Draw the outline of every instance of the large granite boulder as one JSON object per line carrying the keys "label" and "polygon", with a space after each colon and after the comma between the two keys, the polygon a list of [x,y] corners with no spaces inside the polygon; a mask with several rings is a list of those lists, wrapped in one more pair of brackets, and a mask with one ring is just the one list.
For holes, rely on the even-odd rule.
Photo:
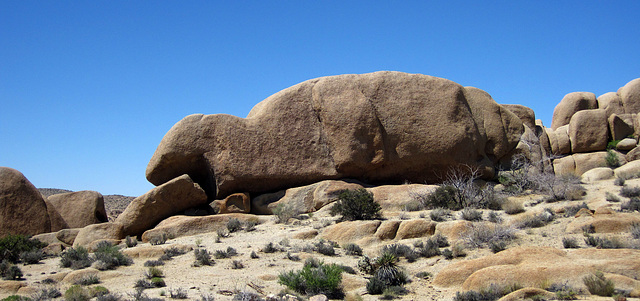
{"label": "large granite boulder", "polygon": [[107,222],[108,220],[104,204],[104,200],[103,195],[95,191],[79,191],[52,195],[48,197],[48,201],[62,218],[69,228],[81,228],[93,224]]}
{"label": "large granite boulder", "polygon": [[152,228],[164,219],[193,207],[207,204],[207,197],[203,189],[196,183],[194,183],[188,175],[182,175],[157,187],[152,189],[143,195],[136,198],[129,204],[123,213],[119,215],[115,222],[123,225],[123,232],[127,235],[140,235],[145,231]]}
{"label": "large granite boulder", "polygon": [[606,150],[609,131],[606,113],[604,110],[596,109],[594,110],[583,110],[575,113],[569,124],[569,134],[572,152],[576,153]]}
{"label": "large granite boulder", "polygon": [[441,182],[442,171],[466,165],[479,168],[487,178],[493,176],[496,162],[515,148],[523,131],[523,125],[518,117],[498,104],[484,91],[474,88],[465,88],[449,80],[424,75],[395,72],[377,72],[368,74],[331,76],[310,80],[278,92],[256,105],[245,119],[222,114],[210,115],[189,115],[179,122],[166,134],[147,166],[147,179],[157,186],[183,174],[189,174],[207,193],[210,200],[219,199],[236,192],[248,192],[255,195],[266,192],[309,184],[328,179],[352,178],[369,182]]}
{"label": "large granite boulder", "polygon": [[51,226],[46,204],[41,194],[29,180],[20,172],[14,169],[6,167],[0,167],[0,237],[10,234],[14,234],[33,235],[43,233],[50,232]]}
{"label": "large granite boulder", "polygon": [[619,89],[617,94],[619,95],[623,104],[626,113],[630,114],[635,113],[640,113],[640,77],[629,82],[624,86]]}
{"label": "large granite boulder", "polygon": [[566,95],[555,108],[553,114],[551,127],[554,131],[559,127],[569,124],[572,117],[577,111],[585,110],[596,109],[598,104],[594,93],[586,92],[573,92]]}
{"label": "large granite boulder", "polygon": [[597,98],[598,108],[606,110],[607,116],[614,114],[620,115],[621,114],[625,114],[625,110],[621,99],[619,95],[615,92],[609,92],[602,95]]}

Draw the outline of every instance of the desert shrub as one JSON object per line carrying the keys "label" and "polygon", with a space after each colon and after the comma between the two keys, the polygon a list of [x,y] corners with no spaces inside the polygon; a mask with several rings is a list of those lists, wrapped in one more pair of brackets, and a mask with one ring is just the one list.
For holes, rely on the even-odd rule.
{"label": "desert shrub", "polygon": [[451,216],[451,211],[447,209],[441,208],[436,208],[429,213],[430,219],[433,221],[444,221],[449,217]]}
{"label": "desert shrub", "polygon": [[435,242],[438,247],[448,247],[449,245],[449,243],[446,237],[440,233],[437,233],[429,238],[429,240],[431,240]]}
{"label": "desert shrub", "polygon": [[231,264],[231,268],[234,269],[243,269],[244,267],[243,263],[242,262],[237,260],[233,260]]}
{"label": "desert shrub", "polygon": [[255,221],[249,220],[244,223],[244,231],[246,232],[250,232],[256,230],[256,228],[255,228],[258,223]]}
{"label": "desert shrub", "polygon": [[422,245],[422,246],[417,249],[417,253],[421,256],[427,258],[428,258],[440,255],[441,253],[439,249],[439,244],[435,240],[429,239]]}
{"label": "desert shrub", "polygon": [[481,221],[482,219],[482,212],[479,211],[468,207],[463,209],[460,213],[460,217],[464,220],[471,221]]}
{"label": "desert shrub", "polygon": [[255,251],[252,251],[250,254],[250,258],[252,259],[256,259],[260,258]]}
{"label": "desert shrub", "polygon": [[45,287],[40,289],[36,292],[30,296],[30,299],[34,301],[42,301],[54,299],[62,296],[62,293],[56,288],[51,288]]}
{"label": "desert shrub", "polygon": [[0,238],[0,262],[6,260],[12,263],[17,263],[21,253],[39,250],[47,245],[36,239],[33,239],[27,236],[21,235],[8,235]]}
{"label": "desert shrub", "polygon": [[413,252],[413,251],[409,246],[402,244],[389,244],[391,245],[387,245],[382,248],[381,253],[388,253],[393,255],[398,258],[403,257],[407,254]]}
{"label": "desert shrub", "polygon": [[451,250],[448,248],[447,248],[443,250],[442,251],[441,253],[445,259],[450,260],[454,258],[452,250]]}
{"label": "desert shrub", "polygon": [[20,279],[23,275],[21,269],[17,266],[13,264],[8,260],[3,260],[5,261],[0,262],[0,275],[3,279],[8,280],[13,280]]}
{"label": "desert shrub", "polygon": [[625,186],[621,188],[620,193],[621,196],[629,198],[638,197],[640,197],[640,187],[635,187]]}
{"label": "desert shrub", "polygon": [[362,248],[356,244],[354,243],[348,243],[344,245],[343,248],[345,251],[346,255],[349,255],[362,256],[363,252]]}
{"label": "desert shrub", "polygon": [[149,280],[152,286],[157,288],[161,287],[165,287],[166,285],[166,284],[163,278],[159,277],[154,277]]}
{"label": "desert shrub", "polygon": [[432,273],[424,271],[420,272],[418,272],[415,276],[415,277],[423,279],[428,279],[432,277],[433,275]]}
{"label": "desert shrub", "polygon": [[318,241],[314,246],[316,251],[321,254],[328,256],[332,256],[336,255],[335,250],[332,244],[322,241]]}
{"label": "desert shrub", "polygon": [[230,218],[227,222],[226,227],[230,233],[231,233],[239,231],[243,229],[242,224],[237,218]]}
{"label": "desert shrub", "polygon": [[404,285],[407,281],[407,277],[405,273],[398,268],[396,264],[399,258],[390,253],[382,253],[375,261],[376,271],[373,276],[384,282],[386,286]]}
{"label": "desert shrub", "polygon": [[276,207],[272,209],[272,211],[276,218],[276,222],[279,223],[286,223],[288,220],[297,216],[300,214],[300,210],[297,209],[293,203],[281,203],[276,206]]}
{"label": "desert shrub", "polygon": [[7,297],[0,300],[1,301],[30,301],[31,299],[27,297],[18,295],[11,295]]}
{"label": "desert shrub", "polygon": [[343,297],[343,291],[341,286],[342,274],[343,270],[338,265],[332,264],[329,265],[321,263],[316,267],[304,264],[303,270],[284,272],[279,275],[279,283],[284,285],[293,290],[301,294],[310,295],[323,294],[332,299],[336,298],[339,299]]}
{"label": "desert shrub", "polygon": [[636,239],[640,239],[640,223],[632,223],[631,227],[630,228],[630,233],[632,237]]}
{"label": "desert shrub", "polygon": [[370,275],[372,275],[375,271],[375,267],[370,257],[366,256],[361,257],[357,264],[357,268],[363,273]]}
{"label": "desert shrub", "polygon": [[615,288],[614,284],[612,280],[606,278],[602,272],[597,271],[592,275],[590,275],[583,278],[583,282],[587,288],[590,294],[594,295],[603,296],[612,296],[614,292]]}
{"label": "desert shrub", "polygon": [[176,288],[178,289],[173,289],[169,290],[169,295],[171,299],[186,299],[188,298],[188,294],[187,291],[181,288]]}
{"label": "desert shrub", "polygon": [[120,252],[119,248],[106,241],[98,243],[96,251],[94,253],[95,260],[103,263],[99,269],[102,270],[108,270],[117,268],[119,266],[127,266],[132,264],[133,260]]}
{"label": "desert shrub", "polygon": [[380,279],[374,276],[369,279],[366,285],[366,289],[369,294],[372,295],[381,295],[386,287],[386,284]]}
{"label": "desert shrub", "polygon": [[536,228],[543,227],[555,219],[554,215],[550,210],[545,210],[544,212],[533,215],[525,216],[515,224],[516,228],[524,229],[529,228]]}
{"label": "desert shrub", "polygon": [[90,300],[91,297],[86,289],[81,286],[77,285],[74,285],[70,287],[65,291],[64,296],[65,301],[86,301]]}
{"label": "desert shrub", "polygon": [[134,284],[134,286],[135,288],[144,289],[154,288],[154,286],[149,280],[145,279],[138,279]]}
{"label": "desert shrub", "polygon": [[[451,247],[451,249],[447,248],[442,250],[442,254],[447,260],[451,260],[458,257],[462,257],[466,256],[466,254],[463,249],[461,244],[456,244]],[[488,244],[491,246],[492,242]]]}
{"label": "desert shrub", "polygon": [[636,211],[640,211],[640,198],[633,197],[627,202],[623,202],[625,203],[621,204],[621,210],[626,211],[632,211],[630,212]]}
{"label": "desert shrub", "polygon": [[624,186],[626,181],[626,179],[621,177],[617,177],[614,181],[614,185],[619,186]]}
{"label": "desert shrub", "polygon": [[619,167],[621,164],[619,159],[617,155],[614,151],[610,149],[611,150],[607,150],[607,153],[605,157],[605,161],[608,167],[613,168]]}
{"label": "desert shrub", "polygon": [[359,189],[357,190],[348,190],[341,192],[337,200],[330,211],[331,216],[341,215],[343,220],[369,220],[381,218],[381,207],[373,198],[373,194],[363,189]]}
{"label": "desert shrub", "polygon": [[43,259],[44,255],[40,249],[35,249],[37,250],[26,251],[21,253],[20,256],[20,261],[24,263],[25,265],[32,264],[36,264],[40,262]]}
{"label": "desert shrub", "polygon": [[572,217],[576,215],[579,210],[583,208],[588,209],[590,209],[589,208],[586,203],[583,202],[583,203],[579,205],[575,205],[569,206],[564,207],[564,216],[567,217]]}
{"label": "desert shrub", "polygon": [[390,287],[386,287],[382,293],[383,296],[379,299],[384,300],[392,300],[400,296],[405,295],[409,292],[408,290],[401,286],[388,286]]}
{"label": "desert shrub", "polygon": [[581,198],[584,194],[585,190],[580,184],[580,179],[574,175],[566,175],[558,176],[551,172],[549,173],[539,173],[532,177],[534,191],[547,195],[551,198],[547,201],[558,201],[566,199],[575,200]]}
{"label": "desert shrub", "polygon": [[87,290],[89,290],[89,294],[92,298],[93,297],[101,296],[109,294],[109,290],[106,287],[102,286],[93,286],[95,287],[91,287]]}
{"label": "desert shrub", "polygon": [[507,248],[507,244],[503,241],[490,241],[488,244],[489,249],[494,253],[497,253],[502,251],[506,249]]}
{"label": "desert shrub", "polygon": [[73,269],[80,269],[88,267],[92,264],[93,260],[94,259],[90,258],[87,249],[81,246],[76,247],[78,248],[69,248],[62,253],[60,263],[62,267],[69,267]]}
{"label": "desert shrub", "polygon": [[144,264],[145,267],[155,267],[164,265],[164,261],[160,260],[147,260]]}
{"label": "desert shrub", "polygon": [[502,208],[505,212],[507,214],[512,215],[524,212],[525,211],[524,207],[521,202],[516,201],[512,200],[507,200],[502,204]]}
{"label": "desert shrub", "polygon": [[462,194],[458,189],[453,186],[449,185],[444,185],[439,187],[433,192],[429,196],[426,202],[425,207],[431,209],[441,208],[445,209],[454,210],[459,210],[463,208],[465,203]]}
{"label": "desert shrub", "polygon": [[566,237],[562,239],[563,247],[568,249],[573,248],[580,248],[576,239],[574,238],[568,237]]}
{"label": "desert shrub", "polygon": [[589,246],[590,246],[602,249],[617,249],[624,248],[624,244],[614,237],[613,238],[599,237],[589,235],[585,235],[585,243]]}
{"label": "desert shrub", "polygon": [[215,301],[215,296],[211,294],[201,294],[201,296],[200,301]]}
{"label": "desert shrub", "polygon": [[466,207],[499,210],[504,199],[501,195],[497,194],[491,185],[479,185],[476,181],[480,176],[480,171],[477,167],[464,166],[457,169],[450,169],[446,176],[444,183],[444,187],[452,187],[453,189],[447,188],[448,192],[443,200],[453,207],[443,206],[435,206],[454,210],[459,210]]}
{"label": "desert shrub", "polygon": [[187,253],[187,252],[176,247],[170,247],[163,250],[164,254],[172,258],[178,256],[182,255]]}
{"label": "desert shrub", "polygon": [[301,260],[299,256],[295,254],[290,254],[292,253],[288,252],[287,251],[286,258],[292,261],[299,261]]}
{"label": "desert shrub", "polygon": [[131,297],[131,300],[136,301],[161,301],[164,299],[156,298],[151,298],[147,296],[144,292],[144,288],[136,288],[136,290],[132,293],[127,294]]}
{"label": "desert shrub", "polygon": [[215,261],[211,259],[211,255],[210,254],[207,250],[203,248],[204,249],[194,249],[194,251],[195,261],[193,265],[197,267],[203,266],[207,265],[208,266],[215,264]]}
{"label": "desert shrub", "polygon": [[471,290],[463,293],[457,292],[453,300],[456,301],[490,301],[497,300],[506,295],[514,291],[518,290],[522,288],[522,286],[518,284],[513,284],[502,286],[493,284],[486,288],[482,289],[478,291]]}
{"label": "desert shrub", "polygon": [[122,297],[118,294],[112,293],[108,293],[108,294],[97,296],[97,301],[118,301],[122,299]]}
{"label": "desert shrub", "polygon": [[263,247],[262,252],[267,253],[274,253],[280,251],[273,243],[274,242],[269,242]]}
{"label": "desert shrub", "polygon": [[498,223],[496,224],[502,223],[503,219],[502,218],[498,213],[494,211],[491,211],[488,213],[487,220],[493,223]]}
{"label": "desert shrub", "polygon": [[132,238],[131,236],[127,235],[125,238],[125,243],[128,248],[134,247],[137,246],[138,243],[136,238]]}
{"label": "desert shrub", "polygon": [[160,269],[156,267],[151,267],[145,272],[145,276],[148,280],[149,279],[157,277],[163,277],[163,271]]}
{"label": "desert shrub", "polygon": [[424,209],[424,205],[419,201],[415,200],[412,200],[404,205],[402,208],[402,210],[411,212],[423,210]]}
{"label": "desert shrub", "polygon": [[99,277],[96,275],[87,275],[77,280],[74,284],[86,286],[89,285],[100,283]]}
{"label": "desert shrub", "polygon": [[462,235],[461,238],[464,243],[470,247],[475,248],[483,247],[492,241],[503,241],[507,242],[516,238],[514,228],[498,225],[471,224]]}
{"label": "desert shrub", "polygon": [[164,233],[161,234],[153,237],[152,237],[149,242],[152,245],[160,245],[165,244],[168,239],[168,235]]}
{"label": "desert shrub", "polygon": [[223,250],[217,250],[215,251],[214,252],[214,258],[219,259],[223,259],[232,257],[225,251]]}
{"label": "desert shrub", "polygon": [[606,192],[605,195],[605,199],[609,202],[621,202],[621,199],[617,196],[614,194],[610,192]]}
{"label": "desert shrub", "polygon": [[563,283],[552,283],[546,290],[550,292],[552,292],[556,294],[556,299],[559,300],[576,300],[577,296],[580,292],[580,290],[574,288],[566,283],[562,284]]}

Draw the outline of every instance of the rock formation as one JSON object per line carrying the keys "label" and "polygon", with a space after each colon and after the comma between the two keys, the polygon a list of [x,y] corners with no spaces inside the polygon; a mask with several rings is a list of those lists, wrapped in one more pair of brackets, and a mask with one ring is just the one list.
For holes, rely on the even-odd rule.
{"label": "rock formation", "polygon": [[0,167],[0,237],[10,234],[16,234],[33,235],[41,233],[50,232],[51,226],[45,202],[42,196],[31,182],[21,173],[14,169],[6,167]]}
{"label": "rock formation", "polygon": [[332,76],[310,80],[278,92],[255,106],[246,118],[223,115],[191,115],[178,122],[165,136],[147,166],[147,179],[155,185],[160,185],[183,174],[188,174],[203,187],[211,200],[237,192],[258,193],[309,184],[328,179],[353,178],[368,182],[441,182],[444,171],[464,165],[476,167],[487,177],[493,177],[496,164],[516,147],[524,130],[522,122],[515,114],[496,103],[489,94],[477,88],[463,87],[449,80],[424,75],[395,72],[378,72],[369,74]]}

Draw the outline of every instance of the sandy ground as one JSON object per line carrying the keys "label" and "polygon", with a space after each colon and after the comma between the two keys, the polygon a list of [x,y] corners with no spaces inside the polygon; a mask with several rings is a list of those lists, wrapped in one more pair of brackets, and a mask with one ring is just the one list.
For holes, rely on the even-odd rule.
{"label": "sandy ground", "polygon": [[[228,259],[215,259],[216,263],[212,266],[193,267],[194,253],[190,252],[176,257],[161,267],[167,287],[144,290],[149,297],[168,298],[169,292],[180,288],[187,291],[189,299],[199,300],[201,295],[212,295],[217,300],[232,300],[228,292],[241,291],[256,292],[261,295],[276,294],[285,288],[278,283],[278,275],[282,272],[301,269],[306,258],[313,257],[327,263],[337,263],[356,268],[358,257],[345,255],[344,249],[336,248],[337,256],[325,256],[318,253],[307,253],[302,251],[305,246],[317,242],[317,238],[304,240],[292,238],[297,233],[316,229],[320,231],[336,221],[324,209],[313,214],[311,218],[285,225],[270,221],[256,226],[256,230],[249,232],[235,232],[217,242],[218,233],[209,233],[172,239],[159,247],[165,248],[182,245],[205,248],[211,253],[231,247],[237,250],[238,255]],[[410,264],[404,258],[399,264],[411,278],[411,282],[405,286],[409,293],[397,298],[403,300],[451,300],[459,288],[439,288],[432,285],[432,279],[421,279],[413,275],[419,272],[429,272],[434,275],[453,262],[478,258],[492,253],[487,249],[466,249],[467,257],[447,260],[440,256],[427,259],[421,258]],[[527,212],[541,212],[546,208],[556,209],[585,202],[593,209],[606,205],[618,210],[621,203],[610,203],[605,200],[606,191],[618,194],[620,187],[613,185],[613,179],[583,186],[587,189],[587,195],[580,201],[565,201],[554,203],[539,203],[541,196],[529,195],[513,199],[523,203]],[[575,236],[582,247],[586,247],[580,234],[567,234],[563,232],[572,217],[558,217],[555,221],[541,228],[518,230],[518,239],[508,246],[550,246],[562,249],[562,237]],[[159,256],[133,258],[134,264],[111,271],[99,272],[100,285],[130,300],[134,289],[134,282],[144,278],[145,271],[144,262]],[[25,275],[21,282],[33,288],[56,287],[63,293],[72,284],[61,282],[54,284],[41,284],[45,278],[60,279],[72,269],[59,267],[60,257],[46,259],[35,265],[19,265]],[[377,300],[381,297],[368,295],[365,288],[367,276],[359,272],[355,275],[343,273],[343,286],[347,295],[357,294],[364,300]],[[414,219],[429,216],[427,211],[410,212],[396,211],[384,211],[384,217],[388,219]],[[365,253],[372,257],[377,256],[384,244],[400,243],[412,246],[415,241],[426,240],[426,238],[397,241],[386,241],[382,244],[363,246]],[[270,242],[287,251],[266,254],[260,250]],[[613,235],[624,241],[633,240],[627,232]],[[583,296],[579,300],[612,300],[612,298]],[[517,217],[501,213],[506,225]],[[232,263],[235,259],[244,265],[243,269],[232,269]],[[628,186],[640,186],[640,179],[626,181]],[[287,253],[300,257],[300,261],[287,260]],[[138,243],[137,249],[151,248],[148,243]],[[258,259],[249,258],[253,250],[259,255]],[[7,297],[10,293],[0,293],[0,298]],[[23,289],[22,293],[29,294],[28,290]]]}

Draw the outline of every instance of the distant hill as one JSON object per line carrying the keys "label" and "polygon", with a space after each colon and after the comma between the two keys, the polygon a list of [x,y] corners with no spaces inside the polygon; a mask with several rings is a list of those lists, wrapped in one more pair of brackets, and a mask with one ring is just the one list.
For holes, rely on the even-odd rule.
{"label": "distant hill", "polygon": [[[105,208],[110,221],[114,220],[118,215],[124,211],[124,210],[135,197],[120,195],[103,195],[104,198]],[[52,195],[64,193],[73,192],[74,191],[64,189],[48,188],[38,188],[39,191],[43,196],[48,197]]]}

